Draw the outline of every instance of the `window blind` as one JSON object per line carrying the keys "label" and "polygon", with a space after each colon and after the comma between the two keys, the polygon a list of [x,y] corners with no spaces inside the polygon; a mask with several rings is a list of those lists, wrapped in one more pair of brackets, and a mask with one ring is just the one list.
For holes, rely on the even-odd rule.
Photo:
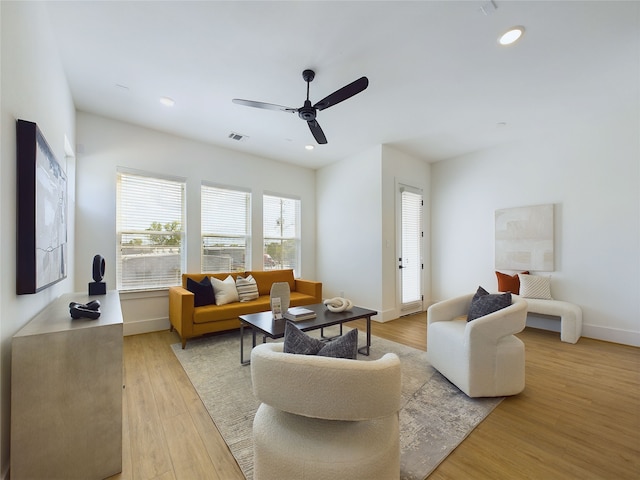
{"label": "window blind", "polygon": [[287,269],[293,269],[298,275],[299,271],[300,245],[300,200],[291,198],[263,195],[263,246],[264,270]]}
{"label": "window blind", "polygon": [[401,193],[402,249],[402,304],[405,305],[421,301],[421,285],[422,263],[421,247],[422,233],[422,195],[411,191],[405,188]]}
{"label": "window blind", "polygon": [[116,229],[118,240],[118,247],[116,265],[117,290],[137,290],[152,289],[181,284],[181,274],[184,269],[184,233],[185,182],[129,173],[118,172],[117,183]]}
{"label": "window blind", "polygon": [[201,262],[201,271],[209,273],[221,272],[244,271],[249,269],[251,263],[250,254],[251,237],[250,233],[251,203],[251,196],[249,192],[210,186],[201,185],[201,231],[202,239]]}

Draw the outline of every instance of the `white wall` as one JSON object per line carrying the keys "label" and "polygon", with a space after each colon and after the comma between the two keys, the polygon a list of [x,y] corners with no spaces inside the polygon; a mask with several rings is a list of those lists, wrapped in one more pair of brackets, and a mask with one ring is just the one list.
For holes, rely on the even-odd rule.
{"label": "white wall", "polygon": [[[82,112],[77,115],[78,152],[77,157],[78,182],[77,189],[76,271],[76,289],[84,290],[91,279],[91,266],[94,255],[99,254],[105,258],[107,288],[116,288],[115,268],[116,248],[115,228],[116,222],[116,173],[118,166],[145,172],[187,178],[187,272],[200,272],[200,184],[204,181],[227,186],[249,188],[252,193],[252,231],[253,269],[262,269],[262,193],[272,193],[295,196],[301,199],[302,213],[302,258],[300,273],[301,278],[318,279],[315,264],[316,219],[315,174],[313,170],[236,152]],[[167,291],[153,293],[121,294],[125,334],[130,334],[169,328]]]}
{"label": "white wall", "polygon": [[583,336],[640,346],[640,155],[638,97],[629,104],[627,113],[610,118],[600,118],[596,124],[571,128],[546,136],[434,164],[432,168],[432,265],[433,299],[439,300],[474,291],[480,284],[491,291],[497,288],[494,265],[494,213],[496,209],[551,203],[555,204],[555,271],[550,273],[554,298],[579,304],[583,310]]}
{"label": "white wall", "polygon": [[382,219],[383,224],[382,235],[383,253],[382,257],[384,321],[395,319],[402,315],[400,300],[401,296],[398,263],[398,259],[400,255],[400,239],[399,235],[401,219],[398,197],[398,184],[403,184],[422,190],[424,203],[423,212],[423,230],[425,234],[422,245],[424,266],[422,283],[425,302],[423,306],[427,307],[430,296],[430,254],[428,239],[430,212],[429,194],[430,184],[430,165],[424,161],[406,154],[385,144],[382,149]]}
{"label": "white wall", "polygon": [[[356,304],[380,312],[372,319],[383,322],[399,317],[397,265],[397,223],[396,182],[401,181],[423,190],[428,200],[429,164],[405,154],[389,146],[377,146],[352,157],[317,170],[317,214],[318,230],[317,253],[318,272],[323,281],[323,293],[325,297],[344,295]],[[428,276],[425,272],[425,296],[429,292]],[[425,243],[425,268],[428,268],[428,250]]]}
{"label": "white wall", "polygon": [[362,307],[382,312],[382,272],[381,263],[382,253],[381,236],[382,226],[381,207],[382,203],[381,178],[381,146],[377,146],[352,157],[320,169],[316,171],[317,207],[317,271],[323,282],[323,297],[328,298],[342,295]]}
{"label": "white wall", "polygon": [[4,478],[9,467],[11,337],[41,310],[62,293],[71,291],[73,284],[73,257],[68,259],[69,278],[37,294],[16,296],[16,245],[16,144],[15,121],[22,118],[37,123],[57,158],[67,173],[69,188],[68,218],[70,229],[68,233],[69,253],[74,251],[73,225],[74,219],[74,158],[65,158],[65,135],[73,145],[75,137],[75,109],[49,26],[45,6],[40,2],[0,2],[1,73],[0,90],[0,236],[3,240],[0,256],[2,271],[0,278],[0,399],[1,405],[0,428],[0,472]]}

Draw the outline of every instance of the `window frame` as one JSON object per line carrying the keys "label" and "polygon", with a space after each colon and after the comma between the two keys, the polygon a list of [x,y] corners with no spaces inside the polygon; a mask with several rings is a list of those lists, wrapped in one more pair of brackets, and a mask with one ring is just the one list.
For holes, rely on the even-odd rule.
{"label": "window frame", "polygon": [[[116,289],[121,292],[140,292],[165,289],[182,283],[181,275],[185,272],[187,243],[186,212],[187,186],[186,178],[124,168],[117,168],[116,175]],[[159,221],[161,218],[151,219],[154,215],[149,211],[149,228],[132,228],[130,221],[125,220],[125,216],[130,216],[133,209],[137,212],[145,210],[140,204],[130,208],[130,212],[123,212],[123,178],[133,179],[135,176],[142,182],[148,181],[159,183],[154,187],[159,189],[158,194],[164,194],[170,186],[178,191],[179,205],[173,205],[174,211],[179,211],[180,218],[172,221]],[[172,274],[169,268],[164,276],[144,276],[139,280],[124,281],[125,274],[123,262],[127,255],[123,254],[123,239],[126,235],[140,241],[141,248],[149,248],[172,250],[178,249],[178,265]],[[178,238],[178,244],[156,245],[142,246],[144,242],[140,237],[154,238],[158,240],[165,237],[169,243],[175,241],[176,234]],[[157,225],[166,229],[166,225],[171,225],[175,222],[179,226],[179,230],[162,230],[158,231],[150,230],[152,226]],[[163,195],[164,201],[168,201],[167,196]],[[150,254],[143,261],[149,260]],[[130,225],[122,225],[128,221]]]}
{"label": "window frame", "polygon": [[[202,273],[213,273],[242,272],[250,269],[252,258],[252,194],[250,189],[233,186],[214,184],[202,181],[200,189],[200,267]],[[229,231],[223,232],[206,232],[204,227],[205,223],[204,216],[209,213],[215,216],[213,212],[205,212],[205,197],[204,192],[207,190],[225,191],[234,194],[240,194],[244,195],[244,224],[245,232],[242,234],[234,233]],[[230,268],[226,269],[211,269],[205,266],[205,238],[236,239],[243,239],[244,245],[244,261],[234,268],[233,255],[230,254],[231,259]],[[229,249],[233,248],[229,245]]]}
{"label": "window frame", "polygon": [[[263,192],[263,210],[262,214],[263,230],[262,247],[263,245],[263,270],[278,270],[293,269],[296,277],[300,276],[301,260],[302,257],[301,246],[302,201],[299,197],[268,192]],[[266,225],[267,220],[266,216],[268,212],[266,197],[280,200],[281,208],[281,219],[282,217],[282,201],[290,201],[294,202],[294,222],[293,235],[284,235],[283,233],[285,226],[283,221],[280,224],[281,235],[277,236],[272,235],[268,235],[269,230]],[[267,249],[267,241],[271,244],[276,243],[280,243],[280,251],[282,252],[286,247],[286,243],[294,244],[294,265],[285,264],[284,260],[280,254],[280,258],[273,258],[273,248],[270,253]],[[274,265],[267,265],[266,262],[269,258],[274,261]]]}

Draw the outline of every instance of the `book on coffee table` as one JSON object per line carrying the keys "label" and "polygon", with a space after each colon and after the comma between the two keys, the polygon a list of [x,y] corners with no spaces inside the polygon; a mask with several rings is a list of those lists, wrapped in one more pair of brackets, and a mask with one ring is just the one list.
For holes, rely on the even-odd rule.
{"label": "book on coffee table", "polygon": [[308,320],[316,318],[316,313],[312,310],[302,307],[291,307],[288,311],[284,313],[284,317],[289,320],[294,321],[299,321]]}

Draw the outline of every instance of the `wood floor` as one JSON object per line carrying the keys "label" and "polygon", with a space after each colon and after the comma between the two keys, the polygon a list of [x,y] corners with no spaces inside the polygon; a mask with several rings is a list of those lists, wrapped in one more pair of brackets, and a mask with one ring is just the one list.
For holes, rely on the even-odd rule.
{"label": "wood floor", "polygon": [[[640,479],[640,349],[583,338],[575,345],[561,342],[558,333],[526,328],[519,336],[526,344],[526,390],[519,395],[505,399],[432,474],[428,479]],[[111,479],[158,480],[244,480],[241,472],[169,346],[180,341],[176,334],[166,331],[124,338],[125,368],[123,453],[123,472]],[[381,324],[373,322],[373,334],[423,350],[426,350],[426,320],[424,313]],[[349,325],[363,328],[364,324],[357,321]]]}

